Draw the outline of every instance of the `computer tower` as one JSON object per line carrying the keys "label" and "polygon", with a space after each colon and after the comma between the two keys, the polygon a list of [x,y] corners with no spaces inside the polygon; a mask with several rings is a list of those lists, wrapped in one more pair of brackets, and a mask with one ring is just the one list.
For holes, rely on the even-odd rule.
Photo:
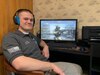
{"label": "computer tower", "polygon": [[100,26],[83,26],[82,29],[82,40],[89,41],[92,39],[100,39]]}

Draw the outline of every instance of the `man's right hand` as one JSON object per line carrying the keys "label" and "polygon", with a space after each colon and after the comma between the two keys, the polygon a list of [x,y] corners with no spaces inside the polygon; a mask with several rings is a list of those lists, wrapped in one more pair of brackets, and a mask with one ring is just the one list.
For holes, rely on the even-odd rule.
{"label": "man's right hand", "polygon": [[59,75],[65,75],[63,71],[57,66],[55,64],[51,63],[51,64],[53,71]]}

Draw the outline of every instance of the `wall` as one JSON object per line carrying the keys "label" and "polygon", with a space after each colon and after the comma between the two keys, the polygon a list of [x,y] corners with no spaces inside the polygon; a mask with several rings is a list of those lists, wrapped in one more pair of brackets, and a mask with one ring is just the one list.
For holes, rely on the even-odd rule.
{"label": "wall", "polygon": [[81,32],[82,26],[86,26],[87,24],[87,26],[92,25],[90,26],[95,25],[97,25],[97,27],[100,23],[100,7],[99,9],[100,5],[100,0],[34,0],[33,5],[34,3],[34,12],[36,19],[36,25],[34,29],[35,29],[35,34],[38,30],[39,32],[39,20],[43,18],[51,18],[56,19],[54,18],[60,19],[58,18],[63,19],[67,19],[65,18],[70,19],[78,19],[78,37],[80,40],[81,36]]}

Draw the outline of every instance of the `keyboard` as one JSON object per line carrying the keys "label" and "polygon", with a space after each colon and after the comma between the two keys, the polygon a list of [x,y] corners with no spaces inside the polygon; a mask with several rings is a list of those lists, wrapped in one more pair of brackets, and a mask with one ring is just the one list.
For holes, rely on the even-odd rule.
{"label": "keyboard", "polygon": [[75,44],[73,43],[54,43],[50,44],[50,42],[48,45],[50,49],[68,49],[71,50],[74,46],[75,48]]}

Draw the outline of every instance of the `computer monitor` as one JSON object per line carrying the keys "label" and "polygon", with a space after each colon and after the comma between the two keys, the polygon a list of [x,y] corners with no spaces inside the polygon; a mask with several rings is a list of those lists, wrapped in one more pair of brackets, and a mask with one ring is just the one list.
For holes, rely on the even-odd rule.
{"label": "computer monitor", "polygon": [[51,41],[70,41],[75,42],[76,41],[77,33],[77,19],[40,19],[40,36],[42,40]]}

